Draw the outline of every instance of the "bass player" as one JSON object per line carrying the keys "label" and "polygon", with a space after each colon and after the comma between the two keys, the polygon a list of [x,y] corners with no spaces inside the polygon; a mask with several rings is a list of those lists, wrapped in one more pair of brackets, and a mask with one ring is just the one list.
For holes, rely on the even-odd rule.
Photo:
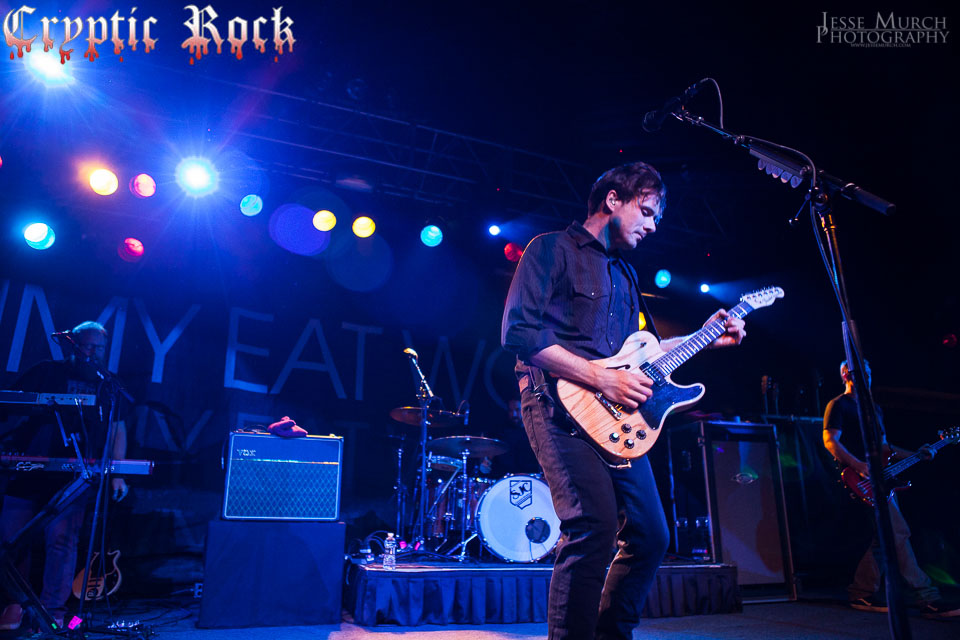
{"label": "bass player", "polygon": [[[851,467],[864,478],[869,478],[869,473],[854,394],[854,380],[845,360],[840,364],[840,374],[845,387],[844,393],[834,398],[827,404],[824,417],[823,440],[825,447],[841,467]],[[960,608],[945,602],[927,574],[919,567],[909,540],[910,530],[898,506],[896,497],[892,496],[888,502],[894,541],[900,574],[913,595],[913,603],[925,617],[942,618],[960,615]],[[884,613],[889,609],[879,596],[882,585],[880,567],[878,562],[879,544],[875,534],[873,539],[857,566],[852,583],[847,587],[850,606],[854,609]],[[883,441],[882,457],[903,458],[915,453],[887,443],[881,415],[878,409]],[[917,452],[929,461],[935,454],[927,444]],[[872,379],[869,363],[865,361],[866,384],[870,388]]]}

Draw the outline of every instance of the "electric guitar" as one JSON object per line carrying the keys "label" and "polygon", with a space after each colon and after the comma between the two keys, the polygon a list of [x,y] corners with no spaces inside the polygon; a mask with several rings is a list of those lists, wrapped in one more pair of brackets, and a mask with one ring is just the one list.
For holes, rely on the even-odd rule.
{"label": "electric guitar", "polygon": [[[891,492],[898,492],[910,488],[910,482],[898,482],[895,477],[923,459],[918,452],[899,461],[892,463],[893,454],[885,462],[883,473],[884,483],[891,488]],[[841,483],[851,491],[853,497],[873,506],[875,505],[873,489],[869,478],[863,478],[851,467],[844,467],[841,472]],[[960,427],[956,426],[948,429],[939,431],[940,440],[930,444],[929,448],[934,452],[948,445],[957,443],[960,439]]]}
{"label": "electric guitar", "polygon": [[[557,383],[558,397],[568,414],[599,449],[605,458],[622,461],[641,457],[653,447],[666,417],[679,409],[696,403],[704,394],[705,388],[702,384],[678,385],[671,380],[670,374],[691,357],[725,333],[724,320],[719,319],[709,323],[668,352],[663,352],[655,335],[642,331],[631,334],[618,353],[610,357],[593,361],[593,363],[607,368],[643,373],[653,381],[653,396],[632,412],[604,397],[602,393],[572,381],[560,378]],[[743,295],[739,304],[727,312],[733,317],[742,318],[753,310],[772,305],[775,300],[785,295],[780,287],[772,287]]]}
{"label": "electric guitar", "polygon": [[91,559],[91,565],[87,582],[87,589],[83,589],[84,568],[80,569],[73,582],[72,589],[73,596],[79,599],[82,597],[85,601],[99,600],[112,595],[118,590],[122,582],[122,576],[118,564],[118,559],[120,555],[120,549],[108,551],[109,560],[106,564],[112,564],[112,568],[108,570],[101,564],[99,551],[95,552]]}

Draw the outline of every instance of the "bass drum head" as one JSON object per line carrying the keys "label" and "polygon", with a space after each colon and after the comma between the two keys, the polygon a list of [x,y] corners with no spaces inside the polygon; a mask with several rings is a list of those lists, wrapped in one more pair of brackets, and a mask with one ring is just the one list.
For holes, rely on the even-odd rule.
{"label": "bass drum head", "polygon": [[560,536],[560,523],[553,506],[548,486],[543,480],[531,475],[507,475],[483,493],[479,503],[476,518],[482,542],[492,553],[502,559],[513,562],[534,562],[548,555],[556,545]]}

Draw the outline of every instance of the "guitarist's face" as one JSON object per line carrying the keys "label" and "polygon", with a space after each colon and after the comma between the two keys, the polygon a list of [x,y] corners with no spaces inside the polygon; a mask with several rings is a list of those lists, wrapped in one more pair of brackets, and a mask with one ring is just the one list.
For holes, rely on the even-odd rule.
{"label": "guitarist's face", "polygon": [[611,248],[622,250],[633,250],[644,237],[655,232],[657,223],[660,219],[661,207],[659,196],[655,193],[642,193],[632,201],[626,202],[620,200],[612,190],[607,199],[607,205],[611,211],[611,216],[609,222]]}

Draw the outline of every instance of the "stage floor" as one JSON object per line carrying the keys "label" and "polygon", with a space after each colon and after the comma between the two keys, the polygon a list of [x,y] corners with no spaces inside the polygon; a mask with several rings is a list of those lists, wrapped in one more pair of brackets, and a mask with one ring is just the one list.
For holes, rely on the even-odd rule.
{"label": "stage floor", "polygon": [[[855,611],[835,602],[805,600],[796,602],[765,604],[745,604],[743,613],[667,618],[644,619],[634,634],[635,639],[653,640],[748,639],[820,640],[825,639],[848,640],[853,639],[884,640],[889,638],[886,615]],[[195,627],[199,605],[196,601],[173,602],[139,601],[122,604],[114,610],[125,620],[136,619],[153,626],[158,640],[346,640],[399,637],[409,640],[536,640],[546,638],[546,625],[541,623],[521,624],[455,625],[444,626],[430,625],[415,628],[386,626],[367,628],[345,623],[336,625],[206,630]],[[960,618],[942,621],[911,617],[913,637],[925,640],[950,640],[960,637]]]}

